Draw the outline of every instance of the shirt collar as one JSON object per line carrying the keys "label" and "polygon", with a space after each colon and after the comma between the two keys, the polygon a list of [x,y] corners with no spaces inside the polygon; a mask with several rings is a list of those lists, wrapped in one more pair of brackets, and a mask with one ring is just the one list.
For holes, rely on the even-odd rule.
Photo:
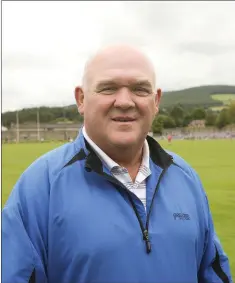
{"label": "shirt collar", "polygon": [[[100,148],[90,139],[86,131],[85,126],[84,126],[82,130],[84,138],[85,138],[95,152],[107,168],[107,169],[111,171],[114,167],[121,167],[120,165],[113,160]],[[143,150],[143,154],[141,166],[143,166],[149,169],[150,169],[149,160],[149,146],[147,141],[145,139]]]}

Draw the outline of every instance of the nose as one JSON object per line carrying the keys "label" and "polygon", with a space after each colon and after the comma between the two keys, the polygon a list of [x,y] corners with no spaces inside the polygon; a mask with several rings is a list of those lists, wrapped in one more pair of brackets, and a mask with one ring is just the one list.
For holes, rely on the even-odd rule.
{"label": "nose", "polygon": [[122,89],[121,87],[117,93],[116,92],[114,106],[118,108],[120,108],[124,110],[131,108],[135,106],[135,104],[133,100],[132,94],[128,88],[126,87],[122,87]]}

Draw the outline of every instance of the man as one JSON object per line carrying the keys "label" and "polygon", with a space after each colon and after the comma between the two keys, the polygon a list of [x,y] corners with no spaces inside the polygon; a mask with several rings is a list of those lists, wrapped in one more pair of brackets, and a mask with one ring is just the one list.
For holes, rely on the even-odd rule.
{"label": "man", "polygon": [[172,135],[170,134],[169,133],[167,137],[168,141],[168,144],[171,144],[172,139]]}
{"label": "man", "polygon": [[184,160],[175,154],[165,152],[155,140],[147,135],[155,115],[157,114],[161,96],[161,89],[156,90],[154,68],[144,54],[134,48],[127,46],[112,46],[99,51],[86,65],[82,86],[75,89],[75,96],[79,111],[84,117],[84,127],[80,132],[76,140],[46,154],[33,163],[22,175],[16,185],[3,211],[2,222],[2,267],[4,283],[42,282],[61,283],[107,282],[112,283],[157,282],[162,283],[231,282],[228,260],[215,233],[207,199],[197,174]]}

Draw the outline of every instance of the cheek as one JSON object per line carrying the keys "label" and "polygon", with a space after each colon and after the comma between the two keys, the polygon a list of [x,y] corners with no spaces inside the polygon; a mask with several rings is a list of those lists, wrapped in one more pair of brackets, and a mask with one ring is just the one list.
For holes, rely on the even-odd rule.
{"label": "cheek", "polygon": [[152,119],[155,115],[157,111],[157,107],[155,102],[152,98],[151,100],[145,101],[143,104],[143,102],[139,104],[139,107],[140,111],[144,117],[145,116],[147,118]]}
{"label": "cheek", "polygon": [[153,97],[151,104],[150,102],[150,110],[152,115],[155,116],[157,114],[158,110],[158,106],[156,101]]}
{"label": "cheek", "polygon": [[95,96],[94,94],[94,96],[87,99],[84,103],[84,112],[89,116],[91,116],[98,120],[101,116],[103,117],[107,115],[112,106],[112,102],[110,98],[107,96],[108,97]]}

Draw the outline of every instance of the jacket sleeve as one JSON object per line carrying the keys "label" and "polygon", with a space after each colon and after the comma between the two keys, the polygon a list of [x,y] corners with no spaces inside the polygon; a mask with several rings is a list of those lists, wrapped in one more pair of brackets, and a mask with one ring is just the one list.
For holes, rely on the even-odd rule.
{"label": "jacket sleeve", "polygon": [[47,233],[49,186],[48,174],[45,161],[40,160],[31,165],[22,175],[14,187],[2,212],[2,282],[5,283],[42,283],[47,283],[46,269],[47,263]]}
{"label": "jacket sleeve", "polygon": [[231,276],[228,257],[223,250],[222,246],[215,232],[211,213],[210,211],[207,197],[205,195],[205,199],[207,215],[208,229],[206,235],[206,239],[204,247],[205,247],[203,256],[199,272],[199,283],[229,283],[233,281]]}

